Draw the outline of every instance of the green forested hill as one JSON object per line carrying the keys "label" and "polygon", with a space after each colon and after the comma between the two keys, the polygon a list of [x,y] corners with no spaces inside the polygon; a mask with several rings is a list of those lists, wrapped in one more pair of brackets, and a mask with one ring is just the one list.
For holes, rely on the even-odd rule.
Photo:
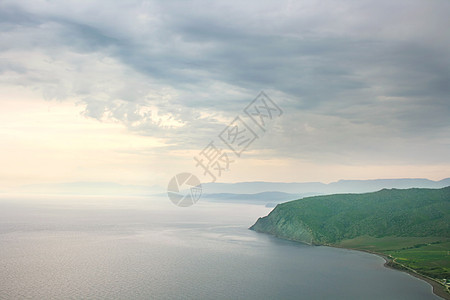
{"label": "green forested hill", "polygon": [[[271,233],[296,240],[321,244],[335,243],[345,239],[351,239],[363,235],[375,237],[394,236],[413,237],[438,236],[443,237],[450,237],[450,187],[439,189],[411,189],[403,190],[393,189],[363,194],[341,194],[311,197],[280,204],[266,217],[259,219],[251,229]],[[291,235],[295,229],[307,232],[305,240]],[[290,228],[295,224],[299,228]]]}
{"label": "green forested hill", "polygon": [[[340,246],[375,251],[403,259],[405,265],[419,269],[425,274],[435,277],[449,276],[450,258],[448,254],[450,242],[450,187],[439,189],[385,189],[377,192],[361,194],[343,194],[309,197],[277,205],[268,216],[259,219],[251,228],[255,231],[269,233],[282,238],[314,244],[320,244]],[[432,266],[427,259],[421,253],[418,259],[413,258],[417,251],[429,248],[438,251],[432,253]]]}

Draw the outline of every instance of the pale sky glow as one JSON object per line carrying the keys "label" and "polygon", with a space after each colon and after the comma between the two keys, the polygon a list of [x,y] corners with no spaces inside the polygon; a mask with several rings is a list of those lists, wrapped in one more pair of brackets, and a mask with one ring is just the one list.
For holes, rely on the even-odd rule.
{"label": "pale sky glow", "polygon": [[73,102],[50,102],[40,99],[30,99],[28,94],[27,99],[16,98],[15,102],[2,99],[2,105],[5,109],[0,112],[0,117],[2,121],[0,132],[4,143],[2,148],[0,177],[3,186],[13,186],[19,183],[39,183],[69,181],[119,181],[127,184],[132,183],[146,184],[153,179],[148,171],[155,158],[152,150],[165,145],[162,139],[128,133],[122,124],[110,122],[101,122],[84,117],[81,113],[82,109]]}
{"label": "pale sky glow", "polygon": [[122,1],[118,2],[100,1],[6,1],[0,2],[0,190],[28,184],[86,181],[165,186],[170,178],[179,172],[193,172],[206,182],[193,158],[263,90],[283,109],[284,114],[274,122],[272,128],[235,161],[219,180],[223,182],[252,181],[316,181],[329,182],[341,179],[402,178],[425,178],[439,180],[450,176],[450,2],[442,0],[424,1],[245,1]]}

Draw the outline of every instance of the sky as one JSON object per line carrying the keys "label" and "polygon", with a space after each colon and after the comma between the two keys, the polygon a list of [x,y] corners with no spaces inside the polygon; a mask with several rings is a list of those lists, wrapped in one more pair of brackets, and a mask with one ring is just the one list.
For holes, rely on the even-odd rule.
{"label": "sky", "polygon": [[[184,172],[194,173],[204,183],[214,179],[193,158],[200,157],[212,142],[229,164],[220,173],[211,166],[209,170],[219,182],[260,181],[308,182],[313,181],[330,182],[343,179],[401,178],[425,178],[439,180],[450,176],[450,6],[449,0],[365,1],[107,1],[37,1],[1,0],[0,6],[0,190],[30,184],[69,182],[114,182],[122,184],[166,186],[172,176]],[[238,157],[219,137],[222,132],[231,128],[237,115],[257,137]],[[280,108],[279,113],[265,119],[267,127],[262,130],[243,112],[262,91]]]}

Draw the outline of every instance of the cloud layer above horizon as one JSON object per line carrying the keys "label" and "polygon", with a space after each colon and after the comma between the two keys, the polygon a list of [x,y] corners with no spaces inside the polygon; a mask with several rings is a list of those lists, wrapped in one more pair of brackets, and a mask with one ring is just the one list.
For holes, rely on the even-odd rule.
{"label": "cloud layer above horizon", "polygon": [[[450,2],[442,0],[432,1],[174,1],[5,1],[0,2],[0,90],[12,91],[18,88],[29,90],[45,100],[77,103],[84,117],[100,121],[122,124],[131,134],[158,139],[163,142],[152,150],[155,155],[168,155],[184,150],[198,153],[263,89],[285,112],[273,128],[254,146],[247,156],[254,161],[300,160],[310,165],[369,165],[450,166]],[[14,101],[14,92],[7,92],[5,97],[2,101]]]}

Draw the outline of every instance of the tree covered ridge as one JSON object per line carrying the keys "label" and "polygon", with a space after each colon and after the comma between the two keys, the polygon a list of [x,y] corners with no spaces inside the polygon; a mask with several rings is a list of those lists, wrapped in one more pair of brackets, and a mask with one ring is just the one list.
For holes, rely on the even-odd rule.
{"label": "tree covered ridge", "polygon": [[[450,221],[450,187],[439,189],[429,189],[415,188],[402,190],[398,189],[384,189],[377,192],[361,194],[340,194],[309,197],[281,204],[276,207],[267,217],[262,218],[251,228],[259,231],[271,233],[281,237],[298,240],[295,236],[295,227],[304,232],[308,232],[312,235],[311,242],[320,244],[333,244],[347,239],[351,239],[364,235],[376,237],[394,236],[409,237],[422,237],[429,236],[450,237],[449,225]],[[306,242],[310,242],[306,240],[300,240]]]}

